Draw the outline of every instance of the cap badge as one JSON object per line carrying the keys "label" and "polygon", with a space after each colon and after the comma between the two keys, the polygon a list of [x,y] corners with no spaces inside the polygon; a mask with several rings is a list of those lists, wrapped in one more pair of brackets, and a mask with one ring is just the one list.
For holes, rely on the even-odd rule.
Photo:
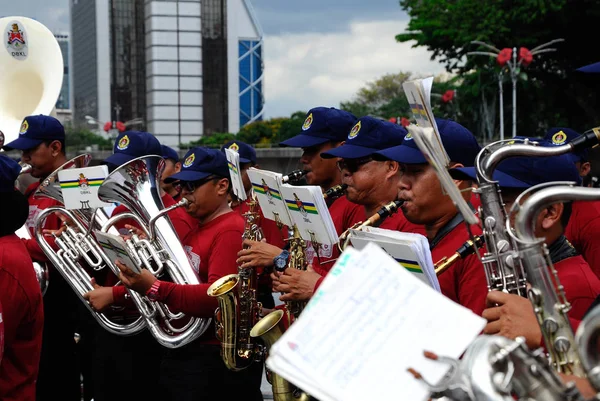
{"label": "cap badge", "polygon": [[358,121],[351,130],[348,136],[348,139],[352,139],[357,136],[361,128],[361,121]]}
{"label": "cap badge", "polygon": [[561,130],[553,135],[552,138],[552,143],[556,145],[560,145],[565,143],[567,139],[567,135]]}
{"label": "cap badge", "polygon": [[127,135],[124,135],[119,141],[117,145],[117,149],[120,150],[124,150],[128,148],[130,141]]}
{"label": "cap badge", "polygon": [[29,127],[27,120],[23,120],[22,124],[20,128],[20,135],[22,135],[26,133]]}
{"label": "cap badge", "polygon": [[195,159],[195,155],[193,152],[192,154],[188,156],[185,160],[183,164],[183,167],[186,168],[190,167],[193,163]]}
{"label": "cap badge", "polygon": [[409,134],[405,135],[404,140],[413,140],[413,138],[412,133],[407,133]]}
{"label": "cap badge", "polygon": [[302,130],[304,131],[308,130],[311,126],[313,122],[313,115],[314,114],[310,113],[305,120],[302,126]]}
{"label": "cap badge", "polygon": [[229,146],[229,150],[230,149],[236,152],[239,152],[239,147],[235,142],[233,143]]}

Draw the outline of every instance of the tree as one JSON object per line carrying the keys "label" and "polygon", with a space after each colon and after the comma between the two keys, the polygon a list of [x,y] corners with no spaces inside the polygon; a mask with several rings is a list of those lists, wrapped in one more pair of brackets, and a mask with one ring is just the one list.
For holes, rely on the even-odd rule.
{"label": "tree", "polygon": [[88,146],[96,145],[102,149],[112,149],[113,143],[111,140],[102,136],[98,135],[87,129],[83,128],[67,126],[65,134],[66,138],[66,150],[79,151]]}
{"label": "tree", "polygon": [[[581,131],[597,124],[597,112],[599,104],[595,94],[600,87],[600,77],[591,77],[575,72],[577,68],[600,60],[600,44],[596,41],[595,24],[600,16],[600,3],[587,1],[575,2],[558,0],[400,0],[400,6],[411,16],[406,32],[396,36],[397,40],[403,42],[414,41],[414,46],[424,46],[433,52],[433,57],[445,64],[447,70],[456,72],[465,79],[462,85],[473,85],[461,89],[458,95],[466,90],[472,93],[471,100],[486,98],[487,105],[471,117],[482,116],[485,111],[491,112],[492,87],[497,84],[498,67],[494,60],[481,56],[466,57],[466,52],[479,49],[469,43],[475,39],[492,44],[499,48],[524,47],[530,49],[557,38],[564,38],[565,42],[557,45],[558,52],[538,56],[526,69],[526,78],[518,82],[518,132],[530,136],[542,134],[548,127],[563,124]],[[505,96],[505,118],[510,119],[510,96]],[[476,80],[472,70],[482,71]],[[506,85],[505,92],[511,87]],[[477,125],[472,122],[466,124]]]}

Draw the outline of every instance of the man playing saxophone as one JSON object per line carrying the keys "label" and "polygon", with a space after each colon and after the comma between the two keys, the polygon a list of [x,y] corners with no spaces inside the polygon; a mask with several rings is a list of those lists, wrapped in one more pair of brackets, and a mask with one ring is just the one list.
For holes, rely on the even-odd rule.
{"label": "man playing saxophone", "polygon": [[[42,352],[37,387],[37,400],[58,399],[69,401],[80,401],[80,375],[77,362],[77,351],[74,335],[76,330],[77,316],[83,314],[82,306],[68,284],[52,265],[49,270],[49,286],[44,298],[44,330]],[[29,216],[26,223],[32,237],[37,215],[46,208],[58,205],[56,200],[48,198],[34,198],[33,195],[43,180],[66,162],[64,127],[54,117],[42,115],[26,116],[22,123],[19,136],[16,140],[4,145],[5,150],[19,149],[22,153],[21,161],[32,166],[31,175],[39,181],[30,185],[25,192],[29,205]],[[35,239],[22,239],[32,259],[39,262],[50,262]],[[55,213],[46,219],[44,230],[58,230],[62,222]],[[59,360],[67,367],[61,370],[56,369],[56,365]],[[53,243],[51,238],[48,243]]]}
{"label": "man playing saxophone", "polygon": [[[407,220],[414,224],[424,225],[426,234],[429,241],[433,260],[437,261],[444,257],[452,254],[470,237],[461,214],[458,211],[451,198],[442,191],[442,187],[434,168],[428,164],[412,137],[407,135],[401,145],[377,152],[372,156],[377,160],[392,160],[399,163],[398,199],[403,200],[402,211]],[[438,278],[443,295],[481,315],[484,309],[487,290],[486,278],[483,266],[476,255],[470,255],[458,261]],[[480,148],[473,134],[463,126],[451,120],[436,119],[442,143],[451,161],[450,167],[473,166],[477,154]],[[471,180],[455,180],[455,184],[462,190],[463,197],[467,202],[471,197],[469,190],[472,184]],[[481,231],[473,230],[474,235],[481,235]]]}
{"label": "man playing saxophone", "polygon": [[[237,273],[236,253],[242,248],[241,240],[244,230],[244,219],[228,206],[228,197],[231,185],[226,157],[221,151],[197,147],[187,152],[182,165],[182,171],[168,178],[166,182],[175,182],[182,187],[182,196],[189,201],[185,211],[197,221],[197,226],[183,242],[189,249],[190,259],[202,282],[198,285],[181,285],[157,280],[146,268],[138,275],[123,264],[117,263],[122,270],[121,279],[125,285],[152,300],[165,303],[174,312],[181,312],[190,316],[212,318],[218,304],[216,298],[208,296],[207,291],[210,285],[223,276]],[[166,350],[159,371],[158,392],[162,401],[198,401],[212,394],[217,394],[227,391],[228,399],[244,401],[263,400],[260,388],[262,367],[259,363],[237,373],[228,369],[221,358],[221,344],[210,327],[199,339],[179,348]]]}
{"label": "man playing saxophone", "polygon": [[[600,281],[593,273],[587,263],[563,235],[571,213],[571,202],[552,204],[541,212],[535,224],[535,237],[544,238],[549,251],[550,257],[571,308],[568,314],[574,331],[594,300],[600,293]],[[527,189],[535,185],[557,181],[571,181],[579,183],[580,179],[577,170],[567,155],[546,157],[521,157],[509,158],[499,164],[493,178],[498,181],[502,191],[502,198],[508,211],[518,196]],[[488,323],[484,330],[484,334],[499,334],[512,339],[521,336],[525,337],[529,348],[534,349],[542,345],[542,334],[531,303],[527,298],[492,290],[487,297],[487,307],[482,316],[487,319]],[[450,171],[453,177],[459,179],[475,178],[474,168],[458,168]],[[553,146],[547,143],[541,143],[546,146]]]}

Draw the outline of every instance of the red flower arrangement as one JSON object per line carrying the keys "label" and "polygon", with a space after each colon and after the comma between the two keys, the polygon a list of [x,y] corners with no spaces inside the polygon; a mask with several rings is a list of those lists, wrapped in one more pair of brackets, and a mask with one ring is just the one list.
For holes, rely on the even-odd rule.
{"label": "red flower arrangement", "polygon": [[528,66],[532,61],[533,60],[533,56],[530,50],[522,46],[519,50],[519,59],[524,66]]}
{"label": "red flower arrangement", "polygon": [[112,127],[112,122],[107,122],[105,123],[103,128],[105,132],[108,132]]}
{"label": "red flower arrangement", "polygon": [[442,96],[442,100],[444,103],[448,103],[452,101],[454,97],[455,93],[455,91],[453,90],[447,90]]}
{"label": "red flower arrangement", "polygon": [[509,62],[512,56],[512,49],[508,48],[503,48],[499,53],[497,57],[497,61],[500,66],[504,66],[508,62]]}
{"label": "red flower arrangement", "polygon": [[403,127],[408,127],[410,124],[410,120],[408,118],[404,117],[402,117],[400,122]]}

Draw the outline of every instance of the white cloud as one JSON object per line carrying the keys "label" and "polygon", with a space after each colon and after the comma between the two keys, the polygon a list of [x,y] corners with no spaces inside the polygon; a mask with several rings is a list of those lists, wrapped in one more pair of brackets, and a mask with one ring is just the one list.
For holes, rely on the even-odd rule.
{"label": "white cloud", "polygon": [[401,71],[409,71],[421,75],[442,73],[444,69],[441,64],[430,60],[430,52],[423,48],[411,48],[411,43],[399,43],[395,41],[395,35],[404,31],[407,22],[392,21],[360,22],[351,23],[347,32],[288,34],[264,37],[265,77],[265,117],[287,116],[298,110],[306,110],[316,106],[339,106],[340,102],[348,100],[367,82],[374,80],[387,73],[395,73]]}

